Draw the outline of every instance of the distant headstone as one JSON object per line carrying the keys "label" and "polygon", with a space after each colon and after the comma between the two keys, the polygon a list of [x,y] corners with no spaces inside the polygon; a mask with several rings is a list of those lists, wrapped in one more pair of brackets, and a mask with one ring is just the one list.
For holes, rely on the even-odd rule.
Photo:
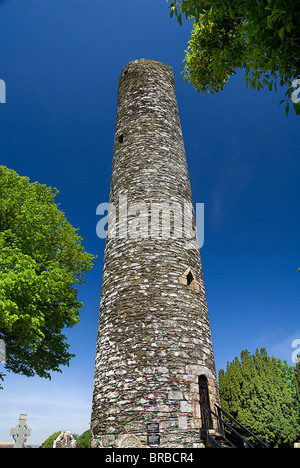
{"label": "distant headstone", "polygon": [[15,442],[14,444],[14,448],[26,448],[26,445],[27,437],[31,435],[31,430],[28,426],[26,421],[27,419],[27,414],[20,414],[18,424],[13,428],[11,428],[10,434],[13,438]]}
{"label": "distant headstone", "polygon": [[61,433],[53,443],[53,448],[76,448],[76,441],[69,431],[62,431]]}

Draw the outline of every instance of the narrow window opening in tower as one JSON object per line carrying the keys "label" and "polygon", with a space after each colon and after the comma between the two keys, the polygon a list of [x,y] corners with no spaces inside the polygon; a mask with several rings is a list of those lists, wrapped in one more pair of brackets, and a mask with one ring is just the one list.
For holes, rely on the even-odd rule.
{"label": "narrow window opening in tower", "polygon": [[120,134],[118,138],[119,143],[123,143],[124,139],[124,135],[122,134]]}
{"label": "narrow window opening in tower", "polygon": [[200,292],[200,284],[197,280],[194,273],[190,267],[188,267],[188,268],[184,273],[183,275],[179,277],[179,282],[187,287],[188,289],[198,293]]}
{"label": "narrow window opening in tower", "polygon": [[172,238],[174,235],[174,214],[171,210],[170,215],[170,237]]}
{"label": "narrow window opening in tower", "polygon": [[193,273],[190,271],[189,272],[187,275],[187,284],[188,286],[191,285],[191,284],[194,279]]}

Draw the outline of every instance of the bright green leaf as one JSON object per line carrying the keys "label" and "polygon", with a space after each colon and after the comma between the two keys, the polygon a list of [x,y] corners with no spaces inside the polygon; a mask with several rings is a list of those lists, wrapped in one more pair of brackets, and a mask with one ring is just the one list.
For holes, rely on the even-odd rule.
{"label": "bright green leaf", "polygon": [[[299,8],[297,2],[288,2],[284,0],[267,0],[267,2],[242,2],[238,0],[214,2],[210,0],[173,0],[168,7],[178,16],[177,8],[189,18],[195,18],[194,26],[185,57],[184,80],[192,83],[197,92],[216,93],[222,90],[229,79],[239,69],[245,69],[246,87],[260,90],[266,85],[270,91],[277,91],[277,84],[282,87],[291,84],[294,78],[300,76],[299,59],[300,54],[299,39]],[[182,24],[181,16],[178,20]]]}
{"label": "bright green leaf", "polygon": [[278,32],[279,37],[283,40],[285,31],[285,26],[283,26]]}

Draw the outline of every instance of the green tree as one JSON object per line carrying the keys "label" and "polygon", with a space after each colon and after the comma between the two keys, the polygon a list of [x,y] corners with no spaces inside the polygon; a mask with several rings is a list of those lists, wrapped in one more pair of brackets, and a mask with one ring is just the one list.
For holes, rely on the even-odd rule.
{"label": "green tree", "polygon": [[[300,428],[300,356],[298,355],[296,362],[295,370],[294,373],[293,377],[292,377],[295,390],[296,412],[297,410],[298,418],[298,423]],[[300,431],[298,437],[300,438]]]}
{"label": "green tree", "polygon": [[[76,448],[89,448],[90,432],[90,430],[88,430],[79,436],[76,434],[72,433],[73,438],[76,440]],[[45,440],[42,444],[40,448],[53,448],[53,443],[61,433],[63,431],[59,431],[54,433]]]}
{"label": "green tree", "polygon": [[185,80],[192,82],[194,87],[199,91],[215,93],[223,89],[230,76],[236,73],[237,69],[245,69],[246,86],[259,90],[266,87],[270,90],[277,90],[278,86],[288,86],[285,96],[279,103],[286,102],[286,115],[292,103],[296,113],[300,115],[300,105],[291,94],[296,90],[292,85],[294,79],[300,78],[300,26],[299,1],[292,2],[288,0],[220,0],[216,1],[206,0],[172,0],[169,6],[171,18],[174,14],[182,25],[182,16],[194,21],[191,36],[185,58]]}
{"label": "green tree", "polygon": [[42,444],[40,448],[53,448],[53,443],[61,433],[61,431],[59,431],[54,433],[45,440]]}
{"label": "green tree", "polygon": [[297,401],[298,400],[296,384],[295,379],[295,374],[296,370],[294,366],[289,366],[286,360],[283,361],[279,359],[277,359],[277,365],[280,372],[282,381],[286,387],[287,391],[291,395],[296,407]]}
{"label": "green tree", "polygon": [[76,448],[89,448],[90,438],[90,430],[86,430],[84,433],[79,436],[76,442]]}
{"label": "green tree", "polygon": [[[271,447],[291,447],[299,435],[298,416],[291,390],[292,377],[289,369],[276,358],[268,356],[266,351],[263,347],[260,351],[256,350],[255,354],[251,355],[247,350],[241,351],[240,360],[236,357],[233,362],[227,364],[227,369],[219,371],[219,382],[222,408],[269,445]],[[255,440],[250,441],[255,444]]]}
{"label": "green tree", "polygon": [[50,378],[50,371],[61,371],[59,366],[68,364],[73,355],[68,352],[69,345],[62,331],[65,327],[72,327],[79,322],[79,311],[83,304],[78,301],[78,291],[75,286],[85,283],[82,276],[92,268],[94,256],[86,252],[81,244],[82,239],[53,200],[59,191],[36,182],[32,184],[27,177],[21,177],[16,172],[0,165],[0,339],[4,340],[6,349],[5,369],[28,376],[38,375],[42,377]]}

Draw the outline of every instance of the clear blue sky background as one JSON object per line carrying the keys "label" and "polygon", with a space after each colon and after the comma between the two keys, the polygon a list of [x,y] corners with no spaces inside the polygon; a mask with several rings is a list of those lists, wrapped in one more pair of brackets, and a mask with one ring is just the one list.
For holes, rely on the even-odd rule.
{"label": "clear blue sky background", "polygon": [[9,429],[16,424],[20,413],[27,413],[32,433],[28,443],[39,444],[55,431],[64,430],[80,433],[89,428],[104,242],[96,236],[96,207],[100,203],[108,201],[117,99],[117,86],[120,72],[130,61],[141,58],[157,59],[173,67],[194,203],[205,203],[205,240],[201,251],[217,370],[222,368],[245,348],[252,352],[257,348],[266,347],[268,354],[291,361],[293,339],[300,339],[299,307],[300,275],[297,270],[300,265],[300,207],[299,118],[292,113],[287,118],[278,103],[282,97],[280,92],[246,90],[242,71],[232,78],[223,92],[214,96],[199,94],[188,84],[184,84],[182,74],[184,53],[190,36],[191,22],[181,26],[171,18],[165,0],[0,0],[1,79],[5,80],[7,88],[7,103],[0,105],[1,124],[0,131],[1,163],[34,181],[58,188],[60,194],[57,199],[71,224],[79,228],[86,251],[99,255],[94,268],[86,277],[87,283],[80,290],[80,297],[84,304],[81,315],[81,323],[67,333],[76,357],[60,374],[54,374],[51,381],[8,374],[0,395],[0,440],[10,440]]}

